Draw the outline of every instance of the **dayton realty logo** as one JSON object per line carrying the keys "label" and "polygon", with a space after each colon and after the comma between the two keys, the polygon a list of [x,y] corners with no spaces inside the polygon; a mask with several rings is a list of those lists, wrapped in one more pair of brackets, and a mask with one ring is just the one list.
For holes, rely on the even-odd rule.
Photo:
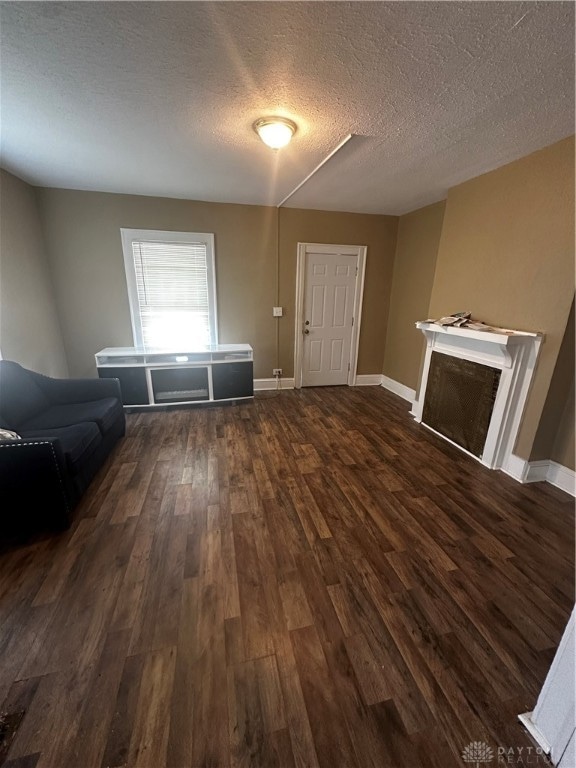
{"label": "dayton realty logo", "polygon": [[480,768],[481,764],[490,763],[494,758],[494,753],[491,747],[484,742],[480,741],[475,741],[468,744],[464,749],[462,753],[462,757],[463,761],[474,765],[474,768]]}
{"label": "dayton realty logo", "polygon": [[472,741],[462,750],[462,760],[476,768],[481,768],[484,764],[488,764],[495,760],[499,766],[506,765],[520,765],[524,766],[549,765],[547,761],[545,752],[540,747],[527,746],[511,747],[497,746],[496,751],[483,741]]}

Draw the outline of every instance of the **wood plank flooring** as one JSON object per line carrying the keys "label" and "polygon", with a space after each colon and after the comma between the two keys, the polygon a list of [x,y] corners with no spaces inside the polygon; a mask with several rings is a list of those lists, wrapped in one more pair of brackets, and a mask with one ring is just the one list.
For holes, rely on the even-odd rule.
{"label": "wood plank flooring", "polygon": [[[260,766],[267,768],[449,768],[463,765],[461,753],[471,740],[514,749],[533,745],[515,716],[533,707],[574,602],[574,507],[572,498],[546,484],[524,486],[486,469],[412,421],[406,403],[379,388],[342,388],[263,393],[248,405],[129,414],[127,436],[84,497],[72,528],[63,534],[5,550],[0,557],[0,711],[21,722],[6,757],[5,768],[218,768]],[[514,765],[537,765],[525,759],[516,754]]]}

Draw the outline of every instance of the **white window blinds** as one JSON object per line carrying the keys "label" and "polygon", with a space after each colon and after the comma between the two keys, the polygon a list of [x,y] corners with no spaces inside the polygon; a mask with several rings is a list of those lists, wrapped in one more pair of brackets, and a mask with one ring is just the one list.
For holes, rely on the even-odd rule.
{"label": "white window blinds", "polygon": [[212,236],[192,233],[150,233],[131,230],[122,230],[123,241],[135,340],[136,344],[148,347],[179,348],[185,349],[217,342],[215,308],[215,293]]}

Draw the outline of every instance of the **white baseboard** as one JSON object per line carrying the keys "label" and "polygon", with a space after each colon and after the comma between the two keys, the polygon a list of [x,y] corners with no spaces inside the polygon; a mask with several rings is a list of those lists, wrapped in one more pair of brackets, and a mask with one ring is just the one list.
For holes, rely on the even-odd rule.
{"label": "white baseboard", "polygon": [[526,482],[529,462],[511,453],[501,468],[501,471],[510,476],[517,481],[522,483]]}
{"label": "white baseboard", "polygon": [[[415,391],[381,374],[361,374],[356,376],[355,381],[355,386],[382,386],[408,401],[413,402],[416,394]],[[254,379],[254,391],[274,390],[277,389],[277,382],[276,378]],[[281,389],[293,389],[295,385],[295,378],[281,378]]]}
{"label": "white baseboard", "polygon": [[546,480],[553,485],[573,496],[576,496],[576,472],[568,468],[553,461],[550,461]]}
{"label": "white baseboard", "polygon": [[377,386],[381,385],[382,379],[382,374],[364,374],[362,375],[356,375],[355,380],[355,386]]}
{"label": "white baseboard", "polygon": [[500,468],[504,473],[520,483],[524,483],[524,478],[526,474],[526,466],[527,462],[512,453],[508,458],[508,459]]}
{"label": "white baseboard", "polygon": [[281,378],[279,381],[275,378],[266,378],[262,379],[254,379],[254,391],[260,391],[282,389],[280,390],[294,389],[295,382],[294,378]]}
{"label": "white baseboard", "polygon": [[518,718],[546,755],[550,755],[551,749],[550,745],[542,733],[532,720],[532,712],[528,712],[518,715]]}
{"label": "white baseboard", "polygon": [[543,460],[530,462],[512,454],[506,465],[501,470],[521,483],[541,482],[546,481],[573,496],[576,496],[576,473],[570,469],[550,460]]}
{"label": "white baseboard", "polygon": [[539,460],[541,461],[526,462],[525,476],[523,482],[528,483],[546,481],[548,475],[550,462],[547,460]]}
{"label": "white baseboard", "polygon": [[[415,391],[381,374],[361,374],[356,376],[355,381],[355,386],[382,386],[412,403],[416,395]],[[275,390],[278,388],[276,378],[254,379],[254,391]],[[282,378],[280,389],[293,389],[295,385],[295,378]]]}
{"label": "white baseboard", "polygon": [[416,396],[416,391],[382,374],[381,380],[381,384],[383,387],[411,403],[415,402]]}
{"label": "white baseboard", "polygon": [[369,375],[357,375],[355,381],[355,386],[381,386],[413,404],[416,397],[416,391],[382,374],[371,374]]}

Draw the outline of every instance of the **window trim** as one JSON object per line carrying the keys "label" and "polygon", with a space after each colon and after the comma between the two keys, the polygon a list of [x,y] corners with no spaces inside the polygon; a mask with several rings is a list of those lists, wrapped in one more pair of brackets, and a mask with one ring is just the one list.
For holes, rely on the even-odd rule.
{"label": "window trim", "polygon": [[206,247],[206,252],[208,288],[208,297],[211,344],[218,344],[218,319],[214,237],[214,233],[181,232],[156,230],[120,228],[121,238],[133,336],[134,346],[139,347],[144,347],[137,288],[132,243],[136,241],[145,241],[175,243],[203,243]]}

